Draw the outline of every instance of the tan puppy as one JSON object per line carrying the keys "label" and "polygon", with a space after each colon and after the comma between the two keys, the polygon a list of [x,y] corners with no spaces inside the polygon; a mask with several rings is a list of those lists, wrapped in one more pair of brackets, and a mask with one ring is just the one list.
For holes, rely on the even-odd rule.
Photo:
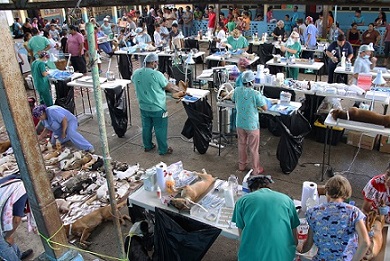
{"label": "tan puppy", "polygon": [[71,224],[64,225],[65,231],[68,236],[72,235],[80,237],[80,245],[85,248],[92,243],[87,241],[87,240],[90,235],[95,228],[100,225],[103,221],[112,220],[115,218],[119,218],[122,225],[126,223],[124,219],[131,221],[130,217],[127,215],[122,215],[119,210],[122,207],[126,204],[126,200],[125,200],[117,205],[117,210],[118,216],[114,216],[111,212],[111,206],[109,205],[100,208],[92,212],[77,220]]}
{"label": "tan puppy", "polygon": [[372,111],[364,110],[353,107],[348,109],[348,113],[345,111],[338,109],[333,110],[331,113],[334,120],[337,120],[338,118],[343,119],[347,119],[355,121],[363,122],[368,123],[384,126],[384,127],[389,128],[390,126],[390,115],[382,115],[378,113]]}
{"label": "tan puppy", "polygon": [[203,169],[203,173],[197,173],[197,174],[201,179],[200,181],[193,183],[195,184],[185,186],[182,190],[181,193],[181,198],[175,198],[171,200],[171,204],[172,204],[177,208],[180,210],[184,209],[188,209],[190,208],[189,203],[199,201],[201,196],[203,196],[214,182],[215,182],[216,178],[212,177],[213,176],[209,174]]}
{"label": "tan puppy", "polygon": [[377,256],[381,250],[382,249],[383,241],[383,236],[382,231],[384,224],[384,217],[383,215],[379,215],[376,211],[371,211],[367,216],[366,220],[366,224],[367,230],[369,233],[371,243],[369,248],[365,256],[362,260],[371,260]]}
{"label": "tan puppy", "polygon": [[10,140],[6,140],[8,141],[0,142],[0,153],[3,153],[8,150],[9,147],[10,149],[11,145]]}

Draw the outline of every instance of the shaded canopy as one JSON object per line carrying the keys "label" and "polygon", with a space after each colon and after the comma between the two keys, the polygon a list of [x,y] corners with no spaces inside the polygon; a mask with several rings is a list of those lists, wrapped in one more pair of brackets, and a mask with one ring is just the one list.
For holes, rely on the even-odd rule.
{"label": "shaded canopy", "polygon": [[[0,3],[0,10],[21,10],[44,9],[69,8],[73,8],[77,5],[77,1],[58,1],[40,0],[32,2],[25,0],[13,0],[8,3]],[[299,1],[300,5],[313,5],[317,4],[324,5],[353,6],[370,5],[374,4],[380,6],[390,6],[390,0],[336,0],[332,1],[314,0],[308,1]],[[131,1],[125,0],[113,0],[109,1],[101,0],[82,0],[79,6],[82,7],[91,7],[114,6],[143,5],[156,4],[156,0],[135,0]],[[158,4],[175,4],[192,5],[209,4],[211,1],[201,0],[169,0],[171,1],[164,0],[160,0]],[[247,4],[252,3],[249,1],[229,0],[216,0],[213,4],[229,5],[236,4]],[[284,0],[263,0],[260,4],[268,4],[272,5],[283,4],[298,4],[299,3]]]}

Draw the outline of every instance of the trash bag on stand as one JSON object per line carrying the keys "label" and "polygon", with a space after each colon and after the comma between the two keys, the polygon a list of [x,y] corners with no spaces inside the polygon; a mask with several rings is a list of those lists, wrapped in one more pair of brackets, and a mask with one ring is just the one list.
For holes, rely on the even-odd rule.
{"label": "trash bag on stand", "polygon": [[133,69],[131,59],[132,55],[130,54],[121,54],[120,56],[119,54],[118,68],[121,75],[123,79],[127,79],[130,80],[133,72]]}
{"label": "trash bag on stand", "polygon": [[303,149],[303,142],[304,138],[311,130],[311,126],[307,119],[298,111],[293,113],[290,117],[289,121],[284,121],[278,117],[277,118],[281,126],[281,137],[278,145],[277,152],[277,158],[280,162],[280,166],[284,174],[290,174],[295,168],[302,153]]}
{"label": "trash bag on stand", "polygon": [[71,77],[63,80],[56,80],[54,83],[56,92],[56,96],[55,105],[61,106],[69,111],[70,111],[73,115],[75,110],[74,93],[74,89],[72,86],[68,86],[67,83],[71,81]]}
{"label": "trash bag on stand", "polygon": [[118,87],[108,89],[104,89],[107,101],[110,116],[113,128],[118,137],[123,137],[127,130],[128,119],[127,110],[127,106],[126,95],[125,90],[120,86],[116,86]]}
{"label": "trash bag on stand", "polygon": [[207,150],[210,142],[212,138],[212,122],[213,116],[211,107],[205,98],[204,100],[199,100],[193,103],[187,103],[183,102],[188,118],[186,121],[181,134],[189,139],[193,138],[193,142],[195,147],[200,154],[204,154]]}
{"label": "trash bag on stand", "polygon": [[189,218],[174,212],[161,209],[156,207],[155,218],[154,241],[155,252],[154,250],[153,260],[166,261],[174,260],[178,261],[182,260],[189,261],[196,261],[201,260],[220,233],[221,229],[215,227]]}

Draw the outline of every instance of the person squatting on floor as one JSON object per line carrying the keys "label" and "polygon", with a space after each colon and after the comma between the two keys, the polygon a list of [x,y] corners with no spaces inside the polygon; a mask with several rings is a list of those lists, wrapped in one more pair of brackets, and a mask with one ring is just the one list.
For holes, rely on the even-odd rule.
{"label": "person squatting on floor", "polygon": [[55,105],[48,107],[44,105],[39,105],[34,108],[32,113],[34,117],[39,118],[44,127],[43,131],[42,131],[38,137],[39,140],[46,138],[47,132],[52,131],[51,142],[53,145],[56,141],[56,137],[62,143],[69,141],[71,141],[77,149],[88,151],[94,154],[94,149],[93,145],[82,136],[77,130],[78,126],[78,122],[76,117],[72,113],[65,109],[59,106]]}

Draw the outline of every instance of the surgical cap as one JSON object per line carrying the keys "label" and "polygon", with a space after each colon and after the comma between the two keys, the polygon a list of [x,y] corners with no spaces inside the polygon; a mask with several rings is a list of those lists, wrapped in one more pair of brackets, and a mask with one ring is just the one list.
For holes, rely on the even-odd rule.
{"label": "surgical cap", "polygon": [[42,112],[45,112],[47,107],[45,106],[47,105],[39,105],[35,107],[32,112],[33,117],[38,118],[44,113]]}
{"label": "surgical cap", "polygon": [[143,32],[143,29],[140,27],[139,27],[135,29],[135,33],[138,33],[136,34]]}
{"label": "surgical cap", "polygon": [[158,55],[155,53],[150,53],[145,57],[144,62],[146,63],[155,62],[153,61],[158,61]]}
{"label": "surgical cap", "polygon": [[358,52],[360,53],[366,51],[374,51],[374,50],[371,46],[367,45],[362,45],[359,47],[359,51]]}
{"label": "surgical cap", "polygon": [[245,70],[242,74],[242,81],[243,83],[247,83],[251,82],[255,80],[255,76],[253,72],[254,71],[248,70],[246,72]]}

